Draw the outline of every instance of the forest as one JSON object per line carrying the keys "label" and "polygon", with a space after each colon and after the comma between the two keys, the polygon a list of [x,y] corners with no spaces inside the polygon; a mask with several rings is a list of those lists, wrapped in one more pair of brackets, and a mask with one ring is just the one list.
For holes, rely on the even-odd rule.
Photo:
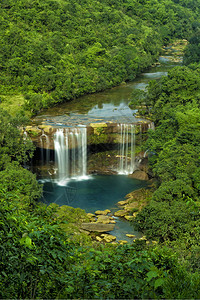
{"label": "forest", "polygon": [[[0,4],[0,185],[0,299],[7,299],[200,299],[200,292],[200,151],[200,0],[185,0],[116,0],[89,1],[85,0],[2,0]],[[188,39],[188,44],[184,52],[183,65],[174,68],[160,80],[151,80],[145,92],[132,94],[131,105],[138,107],[140,114],[151,119],[155,124],[155,130],[148,130],[148,138],[143,146],[148,152],[149,168],[152,174],[154,184],[150,201],[136,216],[133,226],[145,234],[148,239],[157,242],[148,244],[143,240],[127,245],[105,245],[92,241],[86,234],[73,234],[76,230],[73,224],[87,219],[86,213],[79,209],[69,208],[64,215],[57,205],[44,206],[38,201],[42,193],[42,187],[38,182],[36,176],[22,166],[34,155],[34,147],[30,139],[24,139],[19,128],[29,122],[29,118],[43,109],[66,101],[70,101],[84,94],[97,92],[133,79],[157,60],[163,46],[177,39]]]}
{"label": "forest", "polygon": [[[115,86],[122,82],[132,80],[144,69],[151,65],[158,56],[162,45],[167,43],[174,38],[189,38],[194,30],[198,26],[199,4],[188,1],[183,3],[179,1],[165,0],[138,1],[133,0],[115,1],[110,0],[96,1],[34,0],[2,0],[0,7],[0,61],[1,65],[0,90],[1,101],[13,104],[17,102],[32,115],[44,108],[73,99],[87,93],[91,93]],[[20,107],[14,106],[14,111]]]}

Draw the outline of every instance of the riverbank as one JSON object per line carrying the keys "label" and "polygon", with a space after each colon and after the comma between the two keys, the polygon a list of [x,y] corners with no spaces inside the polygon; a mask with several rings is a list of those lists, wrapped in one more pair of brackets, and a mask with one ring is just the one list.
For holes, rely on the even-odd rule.
{"label": "riverbank", "polygon": [[[57,110],[49,109],[44,116],[43,113],[32,121],[38,125],[42,119],[43,125],[39,125],[40,131],[48,129],[48,132],[43,132],[43,136],[47,135],[50,129],[55,125],[62,129],[62,126],[67,126],[67,120],[72,120],[78,124],[80,120],[87,120],[88,117],[92,117],[99,121],[102,115],[106,114],[108,117],[119,114],[121,118],[123,115],[127,117],[127,108],[122,113],[121,108],[121,103],[130,110],[130,117],[127,121],[131,122],[133,111],[128,107],[130,91],[136,88],[144,88],[144,82],[146,87],[150,78],[155,78],[156,70],[158,70],[158,78],[168,74],[165,72],[160,72],[162,67],[159,64],[156,68],[154,67],[140,79],[136,80],[136,83],[128,84],[113,89],[108,92],[100,93],[96,95],[89,95],[81,98],[81,107],[76,105],[77,101],[59,106]],[[120,210],[116,209],[106,217],[101,217],[94,214],[96,210],[104,211],[109,208],[108,206],[100,209],[99,204],[94,204],[97,196],[102,203],[106,200],[99,194],[91,196],[91,190],[97,188],[91,186],[89,194],[87,195],[88,199],[85,199],[86,203],[82,206],[81,201],[77,202],[75,206],[80,207],[87,210],[87,207],[94,207],[91,222],[100,223],[100,219],[112,224],[115,220],[112,218],[117,218],[126,222],[133,221],[137,214],[148,202],[150,198],[150,190],[139,190],[136,192],[129,193]],[[111,174],[116,173],[118,163],[114,162],[112,159],[111,152],[115,150],[114,157],[118,157],[116,150],[106,149],[104,144],[104,146],[99,153],[94,153],[87,158],[87,174]],[[143,153],[138,159],[139,163],[137,168],[134,173],[129,176],[145,180],[149,179],[148,173],[147,160]],[[96,137],[99,142],[105,141],[105,123],[92,123],[93,125],[103,125],[99,128],[95,129]],[[74,192],[77,191],[83,195],[86,193],[85,188],[80,189],[80,181],[78,185],[74,182],[70,181],[70,186]],[[135,160],[137,157],[137,150],[140,153],[143,140],[141,137],[142,130],[138,130],[137,145],[138,150],[135,149],[136,153]],[[98,241],[104,242],[104,239],[101,235],[92,235],[95,241],[98,236]],[[48,142],[48,147],[45,148],[42,156],[44,157],[49,155],[47,151],[50,146],[50,142]],[[98,186],[105,190],[105,181],[99,181]],[[169,48],[171,52],[167,49],[168,55],[174,53],[174,48],[171,44]],[[169,59],[166,66],[166,60],[164,64],[168,71],[170,64],[170,60]],[[78,133],[77,129],[74,133],[74,143]],[[62,193],[61,189],[57,196],[55,196],[53,201]],[[63,198],[63,202],[60,202],[61,207],[65,202]],[[108,169],[110,165],[113,166],[112,170]],[[115,197],[113,204],[116,204],[117,201]],[[113,183],[109,187],[114,188]],[[65,188],[68,192],[68,184]],[[51,176],[49,176],[49,180],[52,181]],[[90,198],[91,203],[87,202]],[[103,140],[99,140],[102,136]],[[87,221],[82,222],[87,224]],[[106,105],[104,103],[106,98]],[[39,145],[41,142],[39,138]],[[90,184],[88,180],[87,185]],[[97,206],[95,211],[95,205]],[[72,126],[71,122],[69,125]],[[125,193],[123,197],[127,194]]]}
{"label": "riverbank", "polygon": [[93,213],[88,213],[84,210],[80,208],[76,208],[66,205],[59,205],[55,203],[50,204],[47,208],[48,211],[54,209],[55,218],[59,221],[61,227],[68,235],[74,241],[86,244],[95,243],[93,242],[102,243],[120,244],[131,243],[138,240],[143,240],[148,244],[150,243],[145,236],[131,228],[125,227],[123,235],[118,233],[119,221],[125,224],[134,219],[136,215],[150,200],[153,189],[152,187],[150,188],[141,188],[126,195],[123,200],[119,201],[116,205],[115,212],[113,209],[97,210]]}

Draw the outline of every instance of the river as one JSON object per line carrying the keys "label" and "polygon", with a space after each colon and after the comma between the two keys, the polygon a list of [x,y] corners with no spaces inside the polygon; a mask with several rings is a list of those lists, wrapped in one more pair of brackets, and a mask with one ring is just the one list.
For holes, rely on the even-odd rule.
{"label": "river", "polygon": [[[42,122],[48,125],[55,126],[68,126],[87,125],[91,123],[107,122],[130,123],[136,122],[139,120],[133,116],[134,112],[129,106],[131,95],[134,89],[140,89],[144,90],[147,86],[149,81],[153,79],[159,79],[163,76],[167,75],[169,69],[181,63],[172,63],[169,57],[160,57],[159,62],[160,64],[148,69],[132,82],[122,84],[119,86],[102,92],[84,96],[74,100],[49,109],[38,115],[34,122],[40,123]],[[146,187],[148,183],[146,181],[136,180],[124,175],[100,175],[90,175],[80,179],[73,179],[68,180],[63,184],[59,184],[49,178],[40,178],[44,185],[44,192],[42,201],[48,204],[53,202],[62,205],[69,205],[73,207],[79,207],[89,212],[93,213],[97,210],[109,209],[113,212],[119,209],[116,204],[118,201],[123,200],[126,194],[141,187]],[[116,217],[116,223],[115,230],[111,232],[119,240],[124,240],[131,241],[126,237],[126,233],[131,233],[136,235],[136,237],[141,237],[140,233],[135,231],[128,221],[122,220]]]}

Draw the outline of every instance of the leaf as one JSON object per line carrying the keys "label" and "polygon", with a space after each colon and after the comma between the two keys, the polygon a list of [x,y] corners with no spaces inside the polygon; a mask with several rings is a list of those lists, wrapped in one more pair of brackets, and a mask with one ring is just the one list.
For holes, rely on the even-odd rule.
{"label": "leaf", "polygon": [[148,276],[147,281],[149,281],[153,278],[156,278],[158,276],[158,272],[156,271],[149,271],[147,274],[147,278]]}
{"label": "leaf", "polygon": [[28,248],[32,248],[32,240],[29,236],[25,236],[20,239],[20,244],[23,245],[27,246]]}
{"label": "leaf", "polygon": [[3,275],[6,277],[7,277],[7,275],[4,271],[1,272],[2,274]]}
{"label": "leaf", "polygon": [[164,279],[162,278],[160,278],[156,280],[154,284],[154,288],[156,289],[158,287],[163,285],[164,283]]}

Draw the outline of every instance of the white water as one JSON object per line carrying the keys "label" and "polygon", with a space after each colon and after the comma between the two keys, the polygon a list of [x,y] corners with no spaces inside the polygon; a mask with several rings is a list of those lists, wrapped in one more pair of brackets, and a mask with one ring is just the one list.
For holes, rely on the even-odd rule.
{"label": "white water", "polygon": [[57,178],[60,184],[64,183],[68,180],[72,178],[79,179],[86,178],[87,172],[87,127],[77,127],[75,128],[66,128],[58,129],[55,134],[54,139],[55,158],[57,169]]}
{"label": "white water", "polygon": [[125,175],[133,173],[133,172],[135,168],[135,125],[131,124],[119,124],[120,130],[119,158],[120,158],[119,162],[118,173],[121,174],[125,174]]}

